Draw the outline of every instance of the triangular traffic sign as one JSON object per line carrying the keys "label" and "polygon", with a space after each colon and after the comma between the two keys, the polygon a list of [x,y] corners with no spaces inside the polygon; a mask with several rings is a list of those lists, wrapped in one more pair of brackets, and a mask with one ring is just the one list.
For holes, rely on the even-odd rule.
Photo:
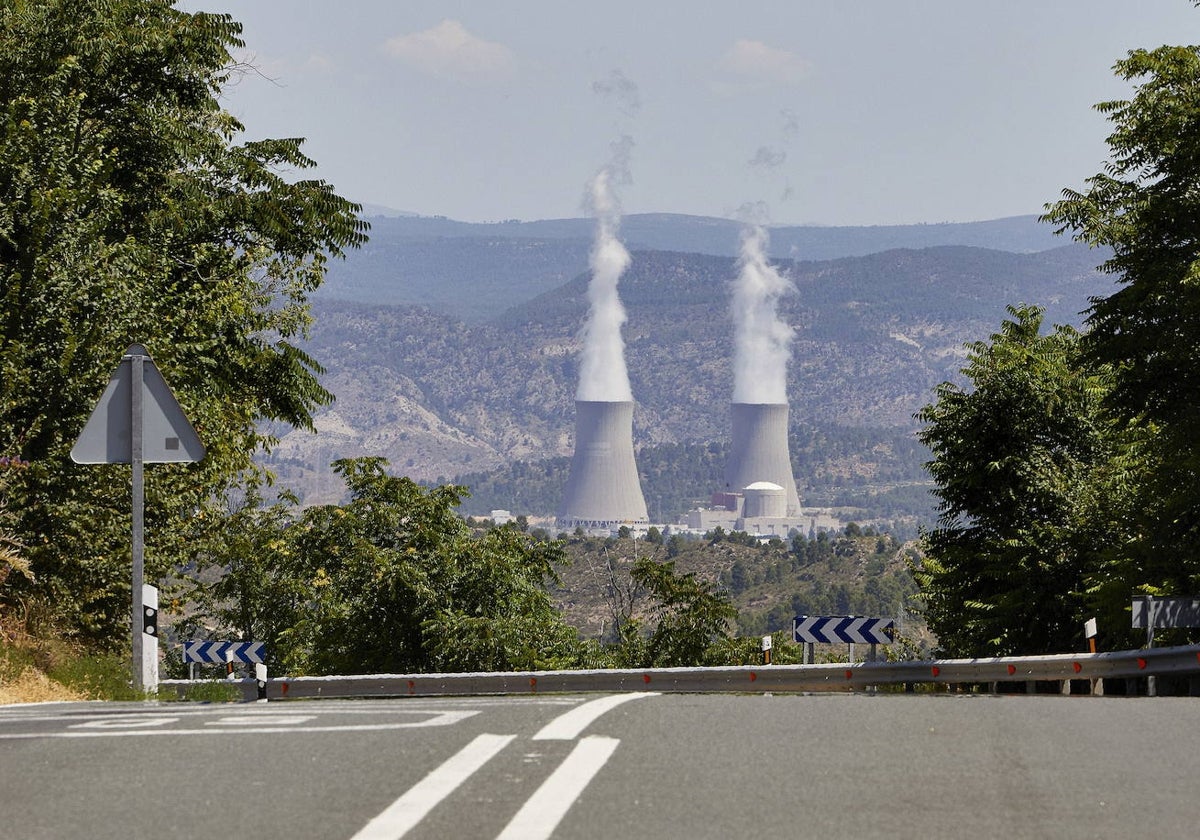
{"label": "triangular traffic sign", "polygon": [[108,463],[132,463],[132,434],[133,356],[142,356],[142,461],[146,463],[195,462],[204,458],[205,448],[171,390],[144,348],[135,344],[127,350],[70,453],[73,461],[83,464]]}

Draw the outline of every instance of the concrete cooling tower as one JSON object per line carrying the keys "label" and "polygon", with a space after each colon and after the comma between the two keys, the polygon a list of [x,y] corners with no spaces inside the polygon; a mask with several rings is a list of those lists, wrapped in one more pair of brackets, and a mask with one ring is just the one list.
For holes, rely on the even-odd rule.
{"label": "concrete cooling tower", "polygon": [[788,439],[788,420],[789,408],[787,404],[755,403],[736,403],[731,404],[732,416],[731,449],[725,477],[727,491],[737,493],[754,484],[765,482],[776,485],[784,490],[786,502],[786,516],[793,517],[800,515],[800,502],[791,467]]}
{"label": "concrete cooling tower", "polygon": [[632,441],[633,402],[576,401],[576,428],[574,453],[563,501],[558,516],[558,528],[611,529],[624,524],[648,524],[648,514],[635,462]]}

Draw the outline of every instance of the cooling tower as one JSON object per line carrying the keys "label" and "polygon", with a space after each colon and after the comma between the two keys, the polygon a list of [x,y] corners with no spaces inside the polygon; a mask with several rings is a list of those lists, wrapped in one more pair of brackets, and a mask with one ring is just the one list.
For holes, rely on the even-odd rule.
{"label": "cooling tower", "polygon": [[576,400],[576,423],[575,448],[563,501],[558,517],[558,528],[606,529],[618,527],[622,524],[643,524],[648,522],[647,508],[641,488],[632,445],[632,402],[609,402]]}
{"label": "cooling tower", "polygon": [[800,504],[791,466],[787,433],[789,408],[787,404],[755,403],[736,403],[731,403],[732,415],[731,449],[725,477],[727,492],[738,492],[755,483],[768,482],[784,489],[786,496],[786,515],[790,517],[800,514]]}

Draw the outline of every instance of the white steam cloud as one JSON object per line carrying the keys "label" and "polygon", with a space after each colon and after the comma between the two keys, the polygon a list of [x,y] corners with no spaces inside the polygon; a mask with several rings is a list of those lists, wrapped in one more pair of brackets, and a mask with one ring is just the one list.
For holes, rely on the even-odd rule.
{"label": "white steam cloud", "polygon": [[619,205],[613,190],[613,180],[628,180],[628,171],[625,167],[631,142],[625,137],[614,149],[614,163],[600,170],[589,185],[588,203],[597,223],[590,261],[592,277],[588,287],[589,316],[581,335],[583,344],[576,400],[584,401],[629,402],[632,396],[625,360],[621,329],[626,320],[626,313],[618,294],[618,281],[631,262],[630,254],[617,237],[620,215]]}
{"label": "white steam cloud", "polygon": [[749,224],[742,232],[738,276],[734,283],[731,302],[735,340],[733,401],[737,403],[787,404],[786,376],[794,330],[778,316],[779,297],[794,289],[793,284],[768,262],[766,255],[768,236],[761,224]]}

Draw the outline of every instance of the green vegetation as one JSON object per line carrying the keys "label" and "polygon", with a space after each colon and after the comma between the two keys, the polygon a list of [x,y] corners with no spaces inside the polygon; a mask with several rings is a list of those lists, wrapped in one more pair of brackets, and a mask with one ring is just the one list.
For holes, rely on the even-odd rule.
{"label": "green vegetation", "polygon": [[264,440],[258,426],[265,419],[310,426],[312,410],[333,398],[318,382],[319,364],[296,346],[310,322],[308,296],[320,284],[328,258],[365,241],[356,208],[318,180],[287,180],[280,174],[312,168],[298,140],[237,141],[243,127],[219,105],[220,90],[239,70],[230,52],[241,47],[240,26],[227,16],[179,12],[166,0],[40,0],[4,6],[0,13],[0,369],[0,455],[26,464],[4,489],[4,548],[18,548],[31,574],[10,576],[0,591],[0,609],[19,609],[42,632],[58,632],[104,648],[119,645],[128,624],[129,471],[121,466],[77,467],[67,455],[126,347],[137,342],[148,348],[206,443],[209,454],[200,465],[161,465],[148,470],[146,487],[147,571],[152,580],[189,556],[193,546],[179,539],[189,519],[239,482]]}
{"label": "green vegetation", "polygon": [[[1100,502],[1094,493],[1114,452],[1116,430],[1099,416],[1106,380],[1082,364],[1079,333],[1069,327],[1057,327],[1048,335],[1041,335],[1041,310],[1024,307],[1011,309],[1013,316],[989,342],[973,344],[965,372],[972,385],[971,391],[948,383],[938,389],[937,401],[918,416],[928,424],[921,436],[935,456],[930,466],[942,502],[939,526],[925,534],[927,558],[918,575],[927,600],[927,617],[945,649],[971,656],[1063,652],[1080,647],[1088,602],[1086,588],[1099,571],[1099,549],[1106,534],[1096,533],[1090,520]],[[1105,626],[1114,626],[1120,616],[1105,613]]]}
{"label": "green vegetation", "polygon": [[[0,8],[0,560],[0,684],[47,674],[67,696],[127,698],[129,475],[123,465],[77,468],[67,455],[125,346],[148,346],[209,449],[201,465],[156,465],[147,472],[147,578],[175,580],[163,597],[164,626],[176,637],[239,637],[267,642],[272,670],[292,674],[714,664],[755,661],[757,635],[784,633],[795,613],[906,616],[922,604],[943,649],[962,656],[1078,650],[1084,617],[1099,616],[1104,647],[1133,644],[1125,610],[1131,595],[1195,594],[1200,588],[1200,164],[1200,46],[1132,52],[1116,69],[1137,86],[1132,100],[1099,105],[1113,124],[1107,170],[1047,209],[1046,219],[1111,255],[1101,268],[1121,280],[1118,293],[1096,300],[1083,329],[1044,325],[1045,309],[1014,305],[991,340],[969,344],[966,365],[920,413],[920,444],[909,437],[911,406],[955,364],[952,344],[998,314],[991,278],[1010,270],[1015,290],[1080,289],[1079,247],[1029,258],[967,248],[891,252],[829,265],[790,263],[800,294],[784,302],[785,316],[800,327],[791,392],[805,394],[806,416],[793,419],[793,464],[807,504],[853,506],[903,522],[929,510],[917,463],[927,457],[941,516],[919,550],[869,528],[768,542],[716,530],[702,542],[655,530],[644,539],[551,538],[524,523],[479,527],[462,518],[465,486],[424,486],[391,474],[380,456],[335,461],[349,499],[307,508],[253,464],[273,442],[265,423],[311,429],[314,411],[331,402],[317,358],[348,342],[373,355],[356,384],[399,423],[400,396],[446,425],[432,437],[460,453],[554,452],[570,415],[571,343],[585,304],[579,278],[474,328],[424,311],[328,306],[326,330],[304,345],[327,262],[366,241],[357,208],[322,182],[291,177],[313,167],[297,140],[242,141],[243,127],[219,105],[222,88],[236,77],[241,26],[227,16],[181,12],[166,0],[38,0]],[[630,372],[639,400],[643,479],[655,518],[670,519],[714,490],[726,453],[714,440],[724,436],[729,328],[711,313],[725,301],[730,258],[641,251],[626,279]],[[476,513],[494,506],[553,510],[567,462],[552,458],[469,475]],[[925,651],[930,640],[916,628],[905,651]]]}
{"label": "green vegetation", "polygon": [[[1200,369],[1200,248],[1195,221],[1200,215],[1200,46],[1135,50],[1115,66],[1119,76],[1135,85],[1133,98],[1096,106],[1113,123],[1106,171],[1089,179],[1085,191],[1066,190],[1062,200],[1048,207],[1045,218],[1090,245],[1112,250],[1102,269],[1118,277],[1119,291],[1095,300],[1082,334],[1060,326],[1043,336],[1039,309],[1016,307],[991,342],[974,344],[965,373],[974,389],[943,385],[920,417],[929,424],[922,436],[935,455],[931,469],[942,504],[940,526],[926,535],[927,558],[917,573],[928,598],[930,623],[946,650],[965,655],[1078,650],[1085,618],[1097,616],[1104,647],[1137,645],[1128,617],[1128,602],[1139,595],[1195,595],[1200,589]],[[1173,631],[1158,638],[1195,639],[1195,631]]]}
{"label": "green vegetation", "polygon": [[900,543],[894,537],[850,523],[845,532],[762,542],[747,534],[717,529],[702,540],[669,533],[641,540],[571,536],[565,538],[564,550],[570,561],[553,593],[568,619],[586,637],[612,646],[628,636],[632,624],[642,636],[654,625],[655,614],[645,588],[632,574],[640,562],[671,563],[675,572],[718,587],[709,591],[728,601],[736,612],[724,633],[714,640],[699,661],[712,664],[761,662],[756,644],[761,635],[783,633],[789,641],[793,616],[852,614],[903,618],[912,656],[928,650],[930,644],[923,622],[915,614],[921,605],[910,566],[920,555],[913,546]]}

